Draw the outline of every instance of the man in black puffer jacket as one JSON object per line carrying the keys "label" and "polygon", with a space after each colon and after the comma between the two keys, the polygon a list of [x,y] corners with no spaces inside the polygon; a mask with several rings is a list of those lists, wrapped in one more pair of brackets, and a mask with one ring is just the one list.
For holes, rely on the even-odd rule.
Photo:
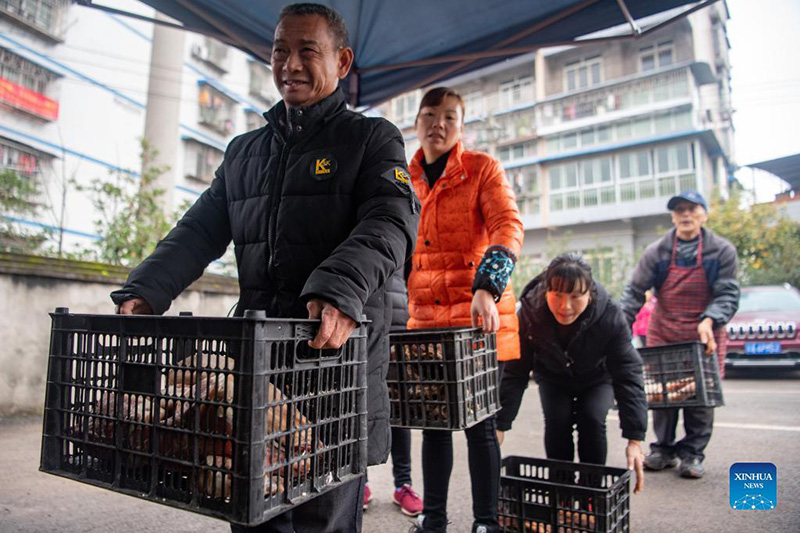
{"label": "man in black puffer jacket", "polygon": [[[520,325],[521,359],[506,363],[501,386],[501,410],[497,417],[498,432],[510,431],[532,371],[538,385],[545,417],[545,447],[548,458],[572,461],[574,457],[573,426],[578,425],[578,452],[581,462],[605,464],[607,448],[605,420],[608,409],[617,401],[623,438],[628,439],[627,461],[641,473],[641,445],[647,429],[647,407],[644,390],[642,360],[631,343],[630,331],[619,307],[611,300],[603,286],[592,281],[590,266],[576,254],[564,254],[553,261],[546,271],[532,280],[521,293],[518,313]],[[572,307],[573,315],[566,325],[555,317],[549,299],[551,291],[560,299],[576,296],[583,301],[583,309]],[[560,294],[563,286],[569,286],[565,294]],[[644,485],[637,483],[637,492]]]}
{"label": "man in black puffer jacket", "polygon": [[[264,310],[269,317],[322,318],[319,334],[311,343],[314,348],[337,348],[343,344],[364,314],[371,322],[368,327],[368,464],[385,463],[390,449],[389,405],[385,378],[389,358],[388,335],[391,311],[384,287],[391,275],[412,256],[417,232],[419,205],[409,182],[401,133],[389,122],[348,111],[338,81],[347,75],[353,60],[345,25],[337,12],[317,4],[297,4],[284,7],[276,29],[272,60],[273,78],[284,99],[265,114],[267,126],[233,139],[211,185],[155,250],[129,277],[124,288],[111,294],[121,313],[164,313],[173,299],[201,275],[207,264],[221,256],[233,239],[239,275],[240,295],[236,316],[249,309]],[[361,526],[362,481],[347,484],[304,505],[291,516],[271,520],[260,531],[357,531]]]}

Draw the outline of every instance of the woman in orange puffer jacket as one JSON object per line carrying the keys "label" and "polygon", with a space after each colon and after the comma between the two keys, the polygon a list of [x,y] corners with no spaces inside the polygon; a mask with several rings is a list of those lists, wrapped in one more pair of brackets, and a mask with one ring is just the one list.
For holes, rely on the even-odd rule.
{"label": "woman in orange puffer jacket", "polygon": [[[415,125],[421,146],[409,165],[413,186],[422,204],[422,209],[417,244],[408,281],[409,299],[409,329],[478,325],[481,319],[485,331],[498,332],[498,361],[519,359],[520,350],[515,302],[509,278],[521,248],[524,231],[513,192],[498,161],[483,153],[464,150],[460,140],[463,131],[464,103],[460,95],[452,89],[442,87],[429,90],[422,99]],[[499,531],[497,508],[501,459],[494,416],[464,431],[468,442],[474,518],[473,532],[488,533]],[[418,521],[417,531],[446,531],[447,520],[446,509],[449,479],[453,463],[452,432],[439,430],[423,430],[424,510]]]}

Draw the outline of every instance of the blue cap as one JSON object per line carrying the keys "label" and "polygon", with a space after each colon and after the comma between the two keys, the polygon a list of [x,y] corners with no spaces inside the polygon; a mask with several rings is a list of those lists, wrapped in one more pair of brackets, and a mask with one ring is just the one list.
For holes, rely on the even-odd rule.
{"label": "blue cap", "polygon": [[672,197],[668,202],[667,207],[670,211],[674,209],[679,202],[684,201],[700,205],[708,212],[708,206],[703,196],[698,192],[694,190],[686,190],[681,192],[677,195]]}

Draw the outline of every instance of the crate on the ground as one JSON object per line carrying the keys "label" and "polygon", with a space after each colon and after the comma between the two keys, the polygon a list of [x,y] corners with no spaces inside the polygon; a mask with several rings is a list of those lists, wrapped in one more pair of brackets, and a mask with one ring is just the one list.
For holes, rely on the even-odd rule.
{"label": "crate on the ground", "polygon": [[698,341],[639,349],[644,365],[644,379],[646,396],[649,408],[707,407],[716,407],[724,405],[717,359],[715,354],[708,356],[704,354],[705,346]]}
{"label": "crate on the ground", "polygon": [[245,525],[256,525],[366,472],[366,328],[360,326],[340,350],[312,350],[307,343],[315,335],[319,320],[267,319],[263,312],[247,312],[243,318],[172,317],[69,314],[64,308],[53,313],[40,470],[145,499]]}
{"label": "crate on the ground", "polygon": [[624,469],[604,466],[516,456],[508,456],[502,460],[500,491],[498,506],[498,518],[503,532],[538,533],[575,533],[582,532],[617,533],[629,531],[630,493],[630,472]]}
{"label": "crate on the ground", "polygon": [[460,430],[468,428],[485,419],[499,410],[499,392],[496,338],[494,333],[485,333],[479,328],[464,327],[417,330],[411,330],[390,334],[391,351],[387,381],[390,398],[390,424],[396,427]]}

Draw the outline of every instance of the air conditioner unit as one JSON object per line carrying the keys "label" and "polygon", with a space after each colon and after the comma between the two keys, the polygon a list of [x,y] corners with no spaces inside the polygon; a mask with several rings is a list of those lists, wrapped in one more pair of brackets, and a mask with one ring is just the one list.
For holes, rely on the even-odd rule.
{"label": "air conditioner unit", "polygon": [[209,57],[209,52],[208,48],[198,44],[193,44],[191,48],[191,52],[192,56],[203,61],[207,61]]}

